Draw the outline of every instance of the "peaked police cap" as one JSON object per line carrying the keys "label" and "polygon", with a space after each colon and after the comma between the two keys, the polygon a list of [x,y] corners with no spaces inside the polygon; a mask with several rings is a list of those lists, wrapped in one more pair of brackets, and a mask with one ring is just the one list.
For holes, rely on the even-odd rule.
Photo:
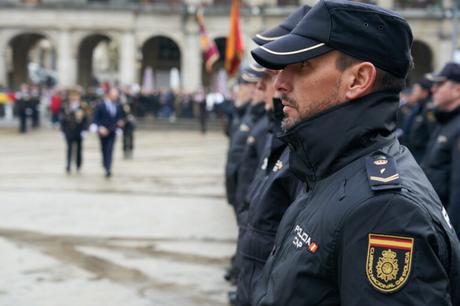
{"label": "peaked police cap", "polygon": [[238,82],[241,83],[255,83],[259,81],[261,79],[265,77],[266,73],[266,69],[258,64],[256,63],[252,63],[248,66],[243,68],[240,75]]}
{"label": "peaked police cap", "polygon": [[259,45],[263,45],[270,42],[278,39],[290,33],[294,28],[307,13],[311,8],[311,7],[307,5],[303,5],[292,13],[280,24],[268,30],[261,33],[257,34],[252,38],[254,42]]}
{"label": "peaked police cap", "polygon": [[460,83],[460,64],[453,62],[448,62],[439,73],[435,74],[428,74],[427,77],[430,80],[436,83],[441,82],[448,80],[454,81],[455,82]]}
{"label": "peaked police cap", "polygon": [[259,47],[252,51],[253,58],[261,65],[270,69],[282,69],[287,65],[307,60],[334,50],[338,50],[355,58],[373,63],[377,67],[390,73],[397,77],[405,78],[411,65],[411,55],[410,51],[413,39],[411,30],[407,22],[397,13],[373,5],[343,0],[321,0],[307,13],[291,33],[279,39]]}

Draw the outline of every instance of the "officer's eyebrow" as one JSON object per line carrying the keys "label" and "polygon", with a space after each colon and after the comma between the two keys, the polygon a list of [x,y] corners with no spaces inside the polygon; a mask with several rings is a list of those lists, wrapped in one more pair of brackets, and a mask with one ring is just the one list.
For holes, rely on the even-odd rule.
{"label": "officer's eyebrow", "polygon": [[306,60],[305,60],[301,62],[298,63],[301,69],[302,68],[303,68],[307,66],[311,66],[311,63],[309,59],[308,59]]}

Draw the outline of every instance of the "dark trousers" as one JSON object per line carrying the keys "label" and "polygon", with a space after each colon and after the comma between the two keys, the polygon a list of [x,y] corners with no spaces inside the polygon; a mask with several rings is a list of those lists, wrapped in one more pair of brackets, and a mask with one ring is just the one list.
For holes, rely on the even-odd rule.
{"label": "dark trousers", "polygon": [[114,143],[115,143],[116,135],[115,133],[110,133],[108,136],[104,137],[100,137],[101,146],[103,161],[103,165],[104,169],[108,172],[111,172],[112,159]]}
{"label": "dark trousers", "polygon": [[124,154],[132,152],[134,148],[134,130],[132,129],[124,129],[123,134],[123,151],[126,153]]}
{"label": "dark trousers", "polygon": [[24,113],[20,113],[19,118],[20,125],[19,128],[20,133],[26,133],[27,131],[27,115]]}
{"label": "dark trousers", "polygon": [[74,151],[75,149],[76,160],[76,164],[77,170],[81,168],[82,162],[82,139],[66,139],[67,145],[67,164],[66,169],[70,171],[72,160],[72,156],[74,155]]}

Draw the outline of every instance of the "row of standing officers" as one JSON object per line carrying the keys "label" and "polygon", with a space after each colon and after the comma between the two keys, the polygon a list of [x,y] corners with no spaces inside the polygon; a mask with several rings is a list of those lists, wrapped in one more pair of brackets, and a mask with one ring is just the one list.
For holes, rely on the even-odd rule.
{"label": "row of standing officers", "polygon": [[[457,236],[460,231],[460,199],[457,195],[460,170],[460,65],[450,63],[439,73],[417,83],[412,93],[419,96],[399,109],[399,93],[404,87],[407,74],[412,65],[410,53],[412,35],[409,25],[399,14],[372,5],[340,0],[321,0],[314,7],[302,6],[279,25],[253,37],[259,47],[251,51],[256,63],[241,71],[230,130],[230,141],[225,172],[227,199],[234,209],[239,229],[237,251],[227,277],[235,280],[237,290],[228,295],[233,305],[346,305],[460,305],[460,243]],[[433,85],[433,104],[428,102]],[[396,114],[402,115],[397,126]],[[426,96],[420,91],[429,88]]]}

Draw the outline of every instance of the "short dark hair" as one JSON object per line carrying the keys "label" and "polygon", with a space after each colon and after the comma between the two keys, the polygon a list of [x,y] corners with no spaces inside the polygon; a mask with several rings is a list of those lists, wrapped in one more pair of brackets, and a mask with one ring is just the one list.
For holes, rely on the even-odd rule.
{"label": "short dark hair", "polygon": [[[399,91],[403,90],[406,86],[406,79],[404,78],[397,77],[390,73],[381,69],[376,67],[376,77],[373,89],[374,92],[384,90],[395,90]],[[357,59],[344,53],[340,52],[336,60],[336,68],[342,71],[355,64],[362,62],[362,60]],[[411,59],[411,69],[413,64]]]}

